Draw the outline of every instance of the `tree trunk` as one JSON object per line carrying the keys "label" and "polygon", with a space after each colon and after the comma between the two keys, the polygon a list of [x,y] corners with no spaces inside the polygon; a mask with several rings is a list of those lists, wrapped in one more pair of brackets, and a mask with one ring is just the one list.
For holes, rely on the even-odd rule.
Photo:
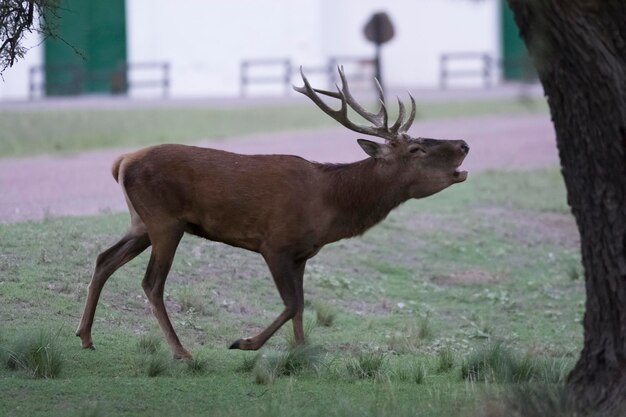
{"label": "tree trunk", "polygon": [[560,158],[569,204],[579,228],[587,298],[584,320],[584,344],[579,361],[568,377],[568,384],[574,396],[586,409],[597,409],[611,406],[626,399],[626,0],[508,0],[543,85],[555,127]]}

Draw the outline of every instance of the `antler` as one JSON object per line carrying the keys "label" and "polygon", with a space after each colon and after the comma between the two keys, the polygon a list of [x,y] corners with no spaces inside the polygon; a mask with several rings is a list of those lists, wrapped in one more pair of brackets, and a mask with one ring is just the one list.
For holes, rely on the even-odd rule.
{"label": "antler", "polygon": [[[336,84],[337,92],[326,91],[312,88],[301,67],[300,72],[304,83],[304,87],[293,86],[294,90],[307,96],[323,111],[331,117],[349,129],[363,134],[381,137],[388,141],[404,140],[404,133],[411,127],[416,114],[416,104],[414,98],[409,94],[412,107],[409,117],[405,122],[405,106],[398,97],[399,113],[398,117],[393,125],[389,128],[387,108],[385,104],[383,91],[377,79],[376,82],[378,97],[381,106],[377,114],[368,111],[356,102],[350,91],[342,66],[338,70],[342,84],[341,88]],[[348,106],[365,119],[371,122],[374,126],[357,125],[348,119]],[[341,106],[340,110],[334,110],[325,103],[321,99],[316,93],[318,93],[341,100]]]}

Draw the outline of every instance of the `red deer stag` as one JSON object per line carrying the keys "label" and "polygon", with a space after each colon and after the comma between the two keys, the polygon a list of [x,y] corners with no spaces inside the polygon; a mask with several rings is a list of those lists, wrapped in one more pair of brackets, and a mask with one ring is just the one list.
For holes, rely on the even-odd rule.
{"label": "red deer stag", "polygon": [[[389,125],[382,89],[378,89],[381,106],[377,114],[369,112],[356,102],[349,89],[344,72],[339,68],[342,87],[333,92],[313,89],[301,69],[304,86],[293,88],[310,98],[320,109],[344,126],[356,132],[385,139],[385,144],[358,138],[358,143],[369,157],[358,162],[343,164],[314,163],[292,155],[243,155],[217,150],[172,144],[149,147],[120,157],[112,166],[113,176],[122,187],[131,216],[131,225],[125,236],[98,256],[83,315],[76,333],[85,348],[93,348],[91,330],[95,311],[103,285],[112,274],[151,245],[152,251],[142,286],[175,358],[191,358],[190,353],[182,346],[168,317],[163,299],[165,282],[178,245],[185,232],[218,242],[260,253],[267,264],[285,307],[278,317],[264,330],[252,337],[234,341],[230,349],[257,350],[288,320],[292,320],[296,343],[303,344],[303,275],[306,263],[326,244],[361,234],[384,219],[392,209],[409,199],[429,196],[466,179],[467,172],[457,170],[470,149],[465,141],[412,138],[407,132],[415,117],[416,107],[412,96],[410,116],[405,121],[405,107],[399,99],[399,116],[393,125]],[[348,119],[348,106],[373,125],[358,125]],[[321,100],[317,93],[341,100],[341,108],[335,111]]]}

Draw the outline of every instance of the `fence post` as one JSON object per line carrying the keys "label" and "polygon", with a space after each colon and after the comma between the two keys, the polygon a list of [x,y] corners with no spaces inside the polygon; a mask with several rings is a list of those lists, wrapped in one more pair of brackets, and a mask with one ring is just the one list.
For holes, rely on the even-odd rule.
{"label": "fence post", "polygon": [[440,57],[440,89],[446,89],[447,85],[447,67],[446,69],[447,61],[447,55],[443,53]]}
{"label": "fence post", "polygon": [[163,98],[168,98],[169,96],[170,80],[170,66],[169,62],[165,62],[164,64],[163,62]]}

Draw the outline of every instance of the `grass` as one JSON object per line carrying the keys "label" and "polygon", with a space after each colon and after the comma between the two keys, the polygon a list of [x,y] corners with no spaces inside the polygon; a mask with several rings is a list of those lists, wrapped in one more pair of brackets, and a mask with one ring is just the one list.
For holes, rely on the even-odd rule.
{"label": "grass", "polygon": [[149,377],[156,377],[164,374],[168,371],[171,359],[163,354],[159,354],[155,355],[146,356],[143,366],[145,369],[145,374]]}
{"label": "grass", "polygon": [[53,334],[46,330],[42,330],[36,333],[28,333],[24,335],[20,335],[13,347],[5,352],[5,363],[7,368],[11,370],[20,370],[25,372],[29,376],[35,378],[42,378],[46,379],[58,377],[63,369],[64,363],[64,356],[56,340],[58,335]]}
{"label": "grass", "polygon": [[258,384],[270,384],[274,383],[276,379],[282,376],[292,376],[301,374],[307,372],[319,373],[324,361],[324,353],[319,346],[306,345],[289,348],[287,351],[267,351],[257,356],[252,372],[255,380]]}
{"label": "grass", "polygon": [[[315,320],[309,317],[305,314],[303,321],[303,329],[306,343],[310,344],[312,340],[313,332],[317,324]],[[293,330],[290,322],[285,326],[289,329],[284,331],[285,337],[286,342],[289,349],[294,349],[298,347]]]}
{"label": "grass", "polygon": [[406,363],[403,362],[397,365],[395,370],[393,371],[393,375],[394,379],[404,382],[412,382],[417,384],[421,384],[425,382],[426,374],[427,374],[426,367],[421,361],[416,360]]}
{"label": "grass", "polygon": [[[317,326],[317,303],[306,304],[304,316],[310,344],[299,351],[289,347],[292,326],[288,322],[260,352],[228,351],[231,341],[256,334],[280,314],[283,305],[260,255],[186,236],[182,241],[165,288],[165,302],[180,339],[194,356],[194,361],[173,361],[140,286],[150,250],[116,272],[104,287],[93,328],[95,351],[83,350],[73,332],[81,314],[95,256],[117,240],[128,224],[127,215],[108,215],[85,218],[49,218],[40,222],[0,225],[0,357],[0,415],[14,416],[81,415],[114,416],[228,415],[233,416],[314,416],[330,414],[368,416],[478,416],[486,406],[503,415],[524,415],[509,398],[529,386],[547,386],[557,394],[582,345],[581,317],[584,311],[584,279],[572,279],[572,270],[580,271],[580,257],[575,225],[565,203],[565,194],[558,170],[527,172],[488,172],[471,176],[468,181],[427,199],[405,203],[365,236],[333,244],[308,263],[305,278],[305,299],[323,301],[324,309],[341,313],[331,326]],[[62,354],[61,371],[53,378],[37,378],[28,370],[7,364],[8,352],[29,351],[16,347],[23,336],[42,331],[54,336],[33,346],[53,346]],[[555,400],[537,398],[537,409],[558,410],[566,406]],[[390,342],[398,334],[410,340],[403,350]],[[198,305],[211,306],[209,313],[194,312]]]}
{"label": "grass", "polygon": [[185,313],[192,314],[196,313],[202,315],[211,315],[211,310],[207,307],[205,299],[202,295],[196,293],[190,288],[183,288],[180,292],[179,296],[179,300],[181,311]]}
{"label": "grass", "polygon": [[202,374],[208,371],[210,367],[209,361],[203,358],[200,358],[196,356],[191,359],[185,361],[186,367],[187,372],[191,374]]}
{"label": "grass", "polygon": [[384,369],[386,365],[387,359],[386,355],[381,352],[365,352],[358,355],[346,363],[346,369],[349,376],[359,379],[369,379],[380,380],[384,378],[385,374]]}
{"label": "grass", "polygon": [[320,303],[316,303],[314,307],[315,312],[316,316],[316,321],[317,325],[325,327],[331,327],[336,319],[337,313],[333,307],[326,304]]}
{"label": "grass", "polygon": [[623,416],[626,407],[618,402],[608,405],[607,409],[599,410],[589,410],[582,413],[576,404],[576,399],[571,396],[563,385],[536,383],[538,384],[521,384],[511,385],[497,397],[486,403],[482,410],[484,414],[493,417],[543,417],[547,416],[566,417],[606,417]]}
{"label": "grass", "polygon": [[156,353],[160,350],[161,346],[162,336],[154,333],[150,333],[152,334],[142,335],[137,343],[137,347],[140,352],[151,355]]}
{"label": "grass", "polygon": [[530,363],[525,361],[517,361],[510,351],[501,344],[497,343],[484,346],[473,352],[464,362],[461,369],[461,374],[462,378],[472,381],[485,381],[505,383],[506,382],[514,382],[527,381],[531,376],[532,372]]}
{"label": "grass", "polygon": [[434,331],[431,325],[428,315],[419,318],[414,322],[409,322],[402,331],[397,332],[390,336],[387,345],[388,349],[393,352],[399,354],[414,352],[418,350],[420,346],[433,337]]}
{"label": "grass", "polygon": [[[188,143],[256,133],[315,129],[336,126],[335,122],[304,100],[298,104],[289,106],[268,106],[253,108],[240,107],[227,109],[174,107],[170,108],[100,109],[42,110],[0,110],[0,157],[8,157],[41,154],[64,154],[88,150],[125,147],[137,147],[169,142]],[[418,117],[424,119],[504,114],[547,113],[547,107],[543,99],[530,106],[515,100],[505,101],[489,101],[474,103],[434,103],[420,105]]]}
{"label": "grass", "polygon": [[538,381],[545,384],[561,384],[565,382],[566,375],[573,366],[573,361],[563,358],[538,358],[527,355],[521,356],[500,343],[488,343],[471,353],[463,362],[461,369],[461,378],[474,382],[517,383],[524,383],[532,381]]}
{"label": "grass", "polygon": [[438,373],[442,373],[447,372],[452,369],[453,369],[457,362],[455,353],[448,348],[444,348],[437,353],[437,365],[436,369]]}

